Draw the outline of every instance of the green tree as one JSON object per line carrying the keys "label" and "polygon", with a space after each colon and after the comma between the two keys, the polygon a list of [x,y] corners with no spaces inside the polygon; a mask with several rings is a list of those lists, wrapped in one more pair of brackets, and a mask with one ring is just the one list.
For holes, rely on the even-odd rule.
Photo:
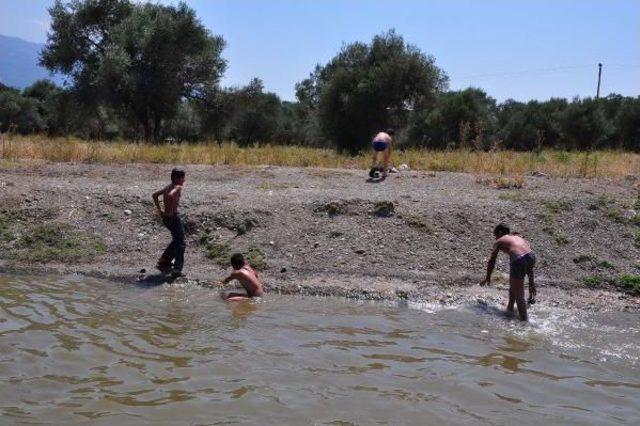
{"label": "green tree", "polygon": [[617,137],[619,146],[625,149],[640,151],[640,97],[626,97],[621,101],[620,106],[615,118],[616,137]]}
{"label": "green tree", "polygon": [[296,90],[298,98],[307,115],[306,119],[311,123],[316,117],[323,135],[335,144],[339,150],[345,150],[353,153],[367,146],[375,132],[389,126],[402,127],[406,124],[409,111],[414,108],[421,108],[434,102],[438,93],[446,87],[448,79],[443,71],[435,65],[435,59],[422,53],[418,48],[406,43],[402,37],[392,30],[374,37],[370,44],[357,42],[347,45],[326,65],[317,67],[308,79],[298,83]]}
{"label": "green tree", "polygon": [[88,107],[96,108],[103,102],[133,123],[137,123],[143,130],[145,139],[161,139],[163,122],[176,115],[182,99],[198,98],[218,84],[227,63],[220,57],[225,43],[220,36],[212,36],[197,18],[194,11],[183,2],[174,7],[148,3],[134,4],[127,0],[76,0],[65,2],[58,0],[50,10],[52,25],[45,48],[41,56],[41,63],[49,69],[69,75],[73,82],[73,88],[78,100]]}
{"label": "green tree", "polygon": [[262,143],[271,141],[277,130],[280,111],[280,100],[274,93],[264,92],[263,82],[259,79],[255,78],[245,87],[232,91],[228,95],[231,103],[230,116],[227,125],[227,133],[228,137],[243,146],[249,145],[257,142]]}
{"label": "green tree", "polygon": [[23,90],[23,96],[32,99],[36,102],[38,112],[44,122],[44,126],[49,134],[60,134],[68,132],[70,123],[72,120],[69,111],[69,94],[49,80],[39,80]]}
{"label": "green tree", "polygon": [[498,106],[498,125],[500,129],[497,136],[503,140],[503,147],[507,149],[524,150],[532,150],[547,147],[555,147],[560,141],[560,131],[559,116],[567,105],[566,99],[552,99],[546,102],[532,101],[525,103],[509,100]]}
{"label": "green tree", "polygon": [[469,88],[461,91],[452,91],[441,94],[433,107],[415,110],[410,119],[409,134],[410,144],[440,149],[475,143],[479,149],[485,146],[495,131],[495,123],[496,101],[479,88]]}
{"label": "green tree", "polygon": [[18,90],[0,84],[0,131],[5,132],[10,130],[25,134],[42,131],[45,127],[45,122],[39,111],[39,100],[23,96]]}
{"label": "green tree", "polygon": [[559,116],[559,120],[561,132],[561,136],[567,148],[581,150],[601,148],[606,140],[614,131],[613,123],[606,116],[604,110],[598,100],[587,98],[581,100],[577,98],[565,108]]}

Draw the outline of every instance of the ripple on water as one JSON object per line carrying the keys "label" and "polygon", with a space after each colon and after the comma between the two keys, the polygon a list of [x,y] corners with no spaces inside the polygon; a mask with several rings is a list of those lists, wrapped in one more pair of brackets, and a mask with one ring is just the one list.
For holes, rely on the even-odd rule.
{"label": "ripple on water", "polygon": [[169,285],[144,288],[77,277],[0,277],[0,415],[17,422],[50,421],[56,423],[91,421],[111,423],[210,423],[212,411],[219,422],[258,423],[265,419],[281,424],[424,423],[427,412],[430,422],[479,423],[545,422],[614,423],[640,417],[640,374],[636,367],[640,350],[640,330],[637,314],[592,314],[534,305],[529,325],[506,317],[499,306],[490,304],[450,306],[408,302],[405,307],[388,303],[352,302],[340,299],[269,296],[257,303],[224,304],[216,292],[190,285]]}

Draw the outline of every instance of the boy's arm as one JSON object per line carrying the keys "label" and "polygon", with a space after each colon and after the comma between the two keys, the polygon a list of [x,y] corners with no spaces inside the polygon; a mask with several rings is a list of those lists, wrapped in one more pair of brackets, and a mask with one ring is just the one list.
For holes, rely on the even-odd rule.
{"label": "boy's arm", "polygon": [[487,271],[485,279],[480,283],[481,286],[488,285],[490,284],[491,278],[492,273],[495,267],[496,260],[499,252],[499,247],[498,243],[496,243],[493,250],[487,265]]}
{"label": "boy's arm", "polygon": [[167,188],[163,188],[163,189],[157,191],[152,194],[152,197],[155,205],[160,215],[164,214],[160,206],[159,200],[159,196],[163,194],[166,189]]}
{"label": "boy's arm", "polygon": [[168,197],[172,199],[176,197],[176,196],[180,194],[182,188],[180,185],[176,185],[169,191],[168,196]]}
{"label": "boy's arm", "polygon": [[222,281],[222,284],[226,284],[230,282],[231,281],[236,278],[238,273],[234,271],[226,278]]}

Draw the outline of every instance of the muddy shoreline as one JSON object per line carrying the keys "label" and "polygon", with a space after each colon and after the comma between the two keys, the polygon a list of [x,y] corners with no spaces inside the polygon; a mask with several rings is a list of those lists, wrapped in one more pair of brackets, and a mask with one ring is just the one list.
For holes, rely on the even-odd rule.
{"label": "muddy shoreline", "polygon": [[[480,299],[502,303],[506,300],[507,258],[500,258],[492,288],[479,288],[492,242],[491,228],[499,221],[505,221],[531,241],[539,259],[537,275],[540,302],[583,309],[640,311],[640,299],[611,285],[619,277],[640,275],[639,222],[637,217],[638,177],[631,176],[625,179],[558,179],[541,176],[523,177],[524,188],[499,189],[503,182],[491,177],[457,173],[400,172],[381,183],[366,182],[366,171],[308,168],[186,166],[187,176],[182,212],[187,225],[188,239],[185,270],[189,281],[199,284],[222,278],[227,270],[224,257],[232,251],[258,252],[267,291],[286,294],[327,295],[364,299],[406,300],[454,304]],[[164,280],[152,271],[156,260],[170,238],[154,214],[150,193],[166,184],[171,166],[150,164],[113,165],[4,162],[0,164],[0,197],[4,234],[0,259],[0,273],[75,273],[140,285],[153,285]],[[72,232],[73,253],[34,246],[38,237],[51,238],[34,232],[43,225]],[[139,281],[141,268],[148,273]]]}

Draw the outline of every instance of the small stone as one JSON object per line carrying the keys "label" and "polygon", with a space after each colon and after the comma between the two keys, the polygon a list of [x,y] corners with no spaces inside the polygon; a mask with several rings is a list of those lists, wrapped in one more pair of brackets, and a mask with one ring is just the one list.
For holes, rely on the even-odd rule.
{"label": "small stone", "polygon": [[404,163],[400,165],[399,168],[400,171],[406,171],[410,170],[410,167],[406,164]]}
{"label": "small stone", "polygon": [[357,249],[353,251],[356,252],[354,253],[361,255],[365,254],[365,250],[363,249]]}
{"label": "small stone", "polygon": [[287,271],[288,270],[284,267],[282,267],[280,271],[282,273],[286,273]]}
{"label": "small stone", "polygon": [[125,215],[130,215],[132,214],[132,210],[128,209],[125,209],[124,212]]}
{"label": "small stone", "polygon": [[318,241],[317,243],[316,241],[313,246],[315,248],[317,248],[319,245]]}
{"label": "small stone", "polygon": [[273,246],[275,244],[274,241],[269,241],[269,245]]}

